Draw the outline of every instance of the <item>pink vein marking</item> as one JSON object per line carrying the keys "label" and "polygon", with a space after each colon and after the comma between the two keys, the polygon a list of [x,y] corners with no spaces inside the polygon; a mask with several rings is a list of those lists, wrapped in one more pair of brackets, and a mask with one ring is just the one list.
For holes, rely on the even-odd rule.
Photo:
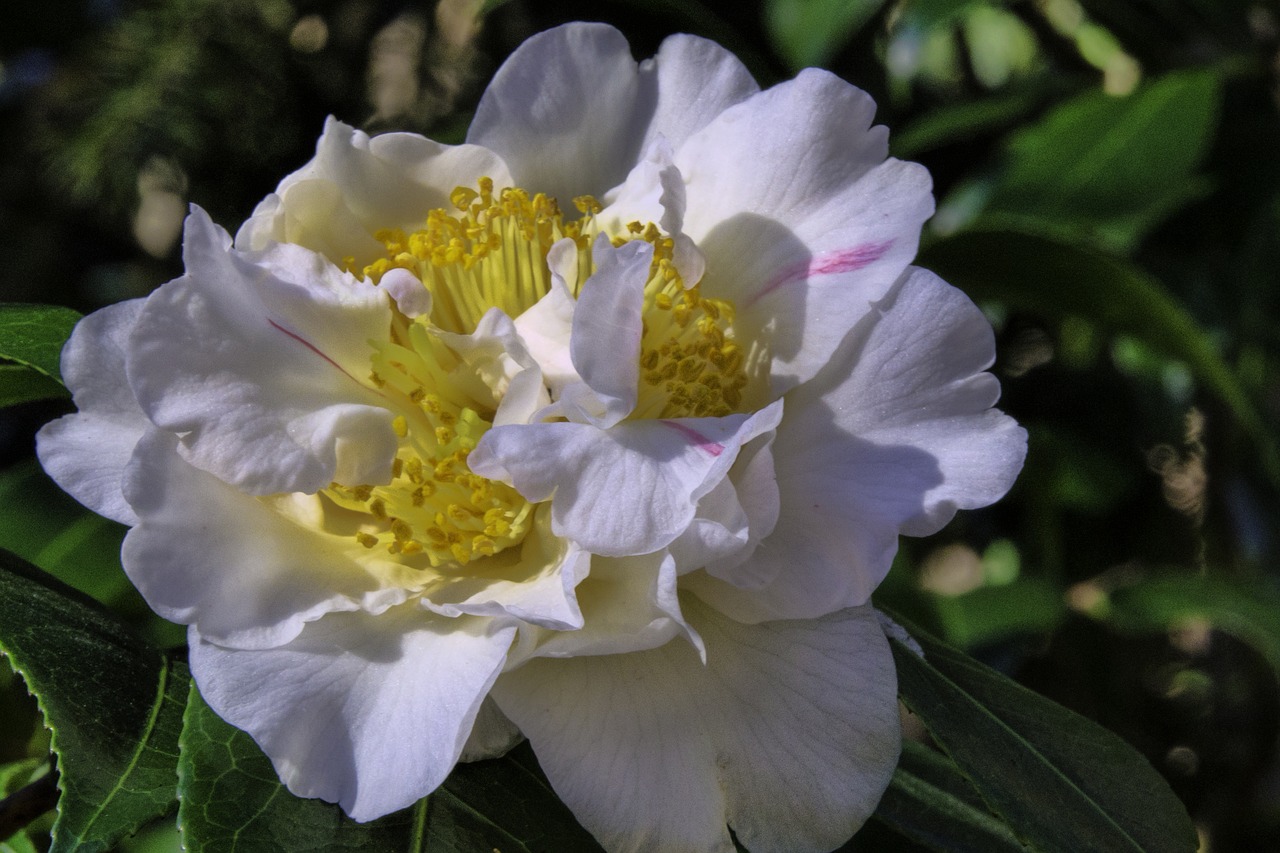
{"label": "pink vein marking", "polygon": [[696,430],[684,424],[667,420],[663,420],[659,422],[693,440],[698,448],[714,457],[718,457],[724,452],[725,448],[722,444],[713,441]]}
{"label": "pink vein marking", "polygon": [[750,297],[745,304],[749,306],[782,287],[816,276],[850,272],[861,269],[877,261],[892,247],[894,240],[890,239],[882,242],[865,244],[820,255],[811,259],[807,264],[798,265],[786,270],[762,289]]}
{"label": "pink vein marking", "polygon": [[326,354],[310,342],[297,334],[288,330],[269,318],[268,319],[269,325],[294,340],[300,343],[308,349],[323,359],[354,382],[363,386],[358,380]]}

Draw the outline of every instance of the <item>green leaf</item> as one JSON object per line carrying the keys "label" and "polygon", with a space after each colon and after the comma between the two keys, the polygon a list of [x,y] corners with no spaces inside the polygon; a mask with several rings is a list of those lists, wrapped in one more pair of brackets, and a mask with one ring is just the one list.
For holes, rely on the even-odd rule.
{"label": "green leaf", "polygon": [[1280,589],[1266,580],[1243,580],[1219,576],[1168,572],[1149,577],[1114,591],[1099,601],[1090,614],[1119,630],[1131,633],[1161,633],[1193,620],[1203,620],[1254,647],[1280,673]]}
{"label": "green leaf", "polygon": [[23,365],[0,363],[0,408],[36,400],[67,397],[67,391],[58,381]]}
{"label": "green leaf", "polygon": [[0,472],[0,548],[11,551],[70,585],[108,605],[137,612],[145,606],[121,570],[119,554],[126,527],[86,510],[58,488],[34,460],[28,460]]}
{"label": "green leaf", "polygon": [[319,800],[294,797],[281,785],[269,760],[248,735],[223,722],[204,702],[192,684],[181,741],[179,820],[187,853],[293,853],[297,851],[359,850],[363,851],[461,853],[498,849],[506,853],[577,851],[589,853],[600,849],[554,795],[525,744],[501,759],[459,765],[439,790],[412,807],[364,825],[348,819],[337,806]]}
{"label": "green leaf", "polygon": [[930,110],[902,130],[891,134],[890,144],[893,155],[902,158],[911,158],[940,147],[968,140],[1012,126],[1037,108],[1056,84],[1024,85],[1013,91],[955,104],[946,104]]}
{"label": "green leaf", "polygon": [[170,811],[175,800],[178,736],[188,680],[184,664],[166,661],[162,654],[124,627],[95,602],[7,552],[0,552],[0,647],[36,697],[52,734],[52,747],[58,758],[61,794],[50,853],[104,851],[151,820]]}
{"label": "green leaf", "polygon": [[903,7],[903,17],[921,28],[936,28],[951,25],[968,14],[974,8],[982,5],[984,0],[909,0]]}
{"label": "green leaf", "polygon": [[1280,485],[1280,461],[1273,434],[1265,425],[1237,376],[1227,365],[1211,339],[1184,308],[1168,294],[1156,280],[1129,262],[1042,235],[1012,230],[971,230],[937,241],[923,251],[917,263],[938,273],[977,301],[993,300],[1055,320],[1082,317],[1115,334],[1129,334],[1164,356],[1184,362],[1195,377],[1226,403],[1259,448],[1263,464],[1274,484]]}
{"label": "green leaf", "polygon": [[72,329],[82,316],[66,307],[17,304],[0,304],[0,358],[22,365],[61,383],[59,368],[60,353]]}
{"label": "green leaf", "polygon": [[823,65],[831,59],[847,41],[883,7],[885,0],[768,0],[764,9],[766,27],[775,47],[793,69]]}
{"label": "green leaf", "polygon": [[977,792],[952,761],[945,756],[914,741],[904,741],[900,763],[874,815],[875,819],[914,841],[942,853],[1023,853],[1025,848],[1006,824],[987,809]]}
{"label": "green leaf", "polygon": [[1181,803],[1150,764],[1118,736],[931,638],[913,631],[926,656],[923,660],[900,643],[892,642],[902,698],[997,814],[1001,815],[1023,841],[1043,853],[1077,853],[1082,850],[1145,851],[1152,853],[1195,853],[1198,837]]}
{"label": "green leaf", "polygon": [[1100,245],[1119,250],[1129,249],[1155,224],[1176,209],[1204,192],[1207,186],[1193,175],[1213,138],[1220,108],[1222,80],[1216,72],[1200,69],[1169,74],[1123,98],[1096,91],[1073,98],[1010,140],[1006,168],[988,204],[988,220],[1007,224],[1012,220],[1044,223],[1096,240]]}

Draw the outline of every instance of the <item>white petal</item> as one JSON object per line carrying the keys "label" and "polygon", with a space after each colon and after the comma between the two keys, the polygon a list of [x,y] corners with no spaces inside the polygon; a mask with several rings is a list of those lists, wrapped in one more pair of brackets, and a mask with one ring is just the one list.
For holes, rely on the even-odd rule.
{"label": "white petal", "polygon": [[468,459],[474,473],[514,485],[529,501],[553,500],[553,531],[576,541],[592,553],[613,556],[649,553],[664,547],[687,528],[694,518],[697,502],[725,476],[743,443],[777,426],[782,406],[776,404],[751,416],[623,422],[606,431],[576,423],[542,423],[497,427],[486,433]]}
{"label": "white petal", "polygon": [[565,386],[582,380],[572,363],[569,343],[571,338],[576,301],[572,295],[577,285],[577,246],[571,238],[565,238],[554,244],[548,254],[548,265],[551,272],[551,287],[547,294],[513,321],[515,326],[530,353],[540,367],[543,376],[554,397],[558,398]]}
{"label": "white petal", "polygon": [[295,795],[335,801],[356,821],[368,821],[409,806],[435,789],[457,763],[483,700],[501,668],[515,628],[487,630],[487,620],[432,617],[411,604],[380,614],[332,614],[312,625],[289,645],[265,651],[223,649],[191,631],[191,668],[202,695],[219,716],[250,733],[272,761],[283,782]]}
{"label": "white petal", "polygon": [[472,371],[456,371],[455,377],[458,387],[477,401],[488,401],[496,410],[494,423],[523,423],[548,402],[539,369],[516,330],[512,320],[498,308],[490,308],[481,318],[473,332],[465,335],[434,329],[431,333],[449,346]]}
{"label": "white petal", "polygon": [[856,330],[822,373],[787,396],[788,415],[773,446],[781,505],[779,524],[743,567],[773,581],[755,593],[691,575],[684,583],[718,608],[744,621],[784,618],[809,618],[865,602],[892,562],[900,532],[918,536],[936,531],[960,509],[992,504],[1009,489],[1025,458],[1026,434],[1012,419],[991,408],[1000,393],[995,377],[983,372],[994,359],[994,339],[989,323],[967,297],[924,270],[912,270]]}
{"label": "white petal", "polygon": [[753,853],[821,853],[842,844],[872,813],[893,772],[900,746],[895,675],[888,647],[870,608],[840,612],[819,620],[742,626],[692,603],[688,615],[706,641],[706,666],[686,644],[673,642],[651,651],[615,656],[532,661],[500,678],[492,694],[502,709],[530,740],[555,790],[610,853],[655,853],[672,850],[733,851],[726,823]]}
{"label": "white petal", "polygon": [[686,530],[667,547],[683,574],[705,567],[709,563],[731,557],[747,548],[748,541],[749,520],[737,496],[733,483],[727,476],[698,502],[696,515]]}
{"label": "white petal", "polygon": [[236,235],[236,246],[242,250],[263,250],[272,242],[298,243],[336,262],[352,256],[357,269],[386,254],[384,247],[371,236],[384,227],[411,230],[421,227],[430,209],[453,209],[448,196],[456,186],[474,187],[479,177],[490,176],[498,187],[510,186],[511,179],[504,163],[491,152],[473,145],[446,146],[412,133],[389,133],[373,137],[331,118],[327,121],[313,160],[283,181],[275,193],[263,202]]}
{"label": "white petal", "polygon": [[674,560],[665,551],[632,557],[592,559],[590,573],[576,588],[577,601],[582,613],[582,627],[573,631],[542,632],[509,657],[509,669],[532,657],[566,658],[588,655],[613,655],[656,648],[678,637],[701,654],[702,641],[683,615],[678,595],[678,579]]}
{"label": "white petal", "polygon": [[304,527],[268,503],[246,495],[183,461],[176,451],[177,438],[154,429],[141,440],[125,478],[124,491],[140,520],[125,539],[122,558],[125,571],[152,608],[169,621],[196,625],[204,636],[226,645],[248,648],[275,647],[296,637],[305,623],[333,610],[382,609],[405,600],[407,593],[393,572],[374,574],[369,564],[354,559],[364,548]]}
{"label": "white petal", "polygon": [[697,284],[705,271],[705,259],[695,243],[681,231],[686,203],[686,189],[683,177],[673,162],[673,151],[667,139],[660,135],[650,142],[639,163],[632,169],[625,182],[607,196],[608,205],[594,218],[602,232],[611,235],[626,235],[631,223],[655,223],[674,240],[673,261],[687,288]]}
{"label": "white petal", "polygon": [[689,186],[683,229],[705,253],[708,271],[702,286],[704,296],[733,300],[746,337],[766,336],[772,348],[774,393],[782,393],[817,372],[849,330],[889,288],[916,253],[921,226],[933,210],[929,175],[922,166],[887,159],[884,127],[870,127],[875,103],[864,93],[824,71],[808,70],[726,111],[677,150],[675,161]]}
{"label": "white petal", "polygon": [[700,501],[694,522],[670,547],[682,574],[704,567],[710,575],[728,580],[739,586],[760,587],[773,577],[760,578],[753,574],[751,564],[743,565],[762,540],[772,532],[779,516],[779,499],[771,452],[775,431],[770,431],[757,436],[745,444],[726,478]]}
{"label": "white petal", "polygon": [[61,373],[80,411],[45,425],[37,435],[37,454],[47,474],[85,506],[106,517],[132,526],[138,519],[121,492],[123,473],[137,443],[150,424],[126,381],[125,354],[128,339],[144,301],[136,299],[103,308],[78,322],[61,355]]}
{"label": "white petal", "polygon": [[394,268],[387,271],[379,281],[378,287],[388,293],[402,313],[411,318],[429,315],[432,305],[431,293],[417,276],[403,268]]}
{"label": "white petal", "polygon": [[582,286],[574,312],[570,344],[571,361],[582,382],[569,385],[561,391],[561,399],[540,417],[563,416],[571,421],[608,429],[625,417],[635,408],[639,378],[639,363],[643,322],[642,314],[644,291],[653,255],[653,246],[641,241],[635,241],[615,249],[606,234],[596,238],[593,254],[596,270]]}
{"label": "white petal", "polygon": [[[912,269],[877,307],[878,320],[855,336],[812,385],[796,392],[796,411],[804,414],[790,424],[795,430],[785,441],[787,469],[819,465],[810,441],[830,440],[834,433],[851,433],[863,441],[850,444],[851,457],[838,463],[851,469],[867,461],[870,472],[885,503],[910,507],[901,521],[907,535],[926,535],[940,529],[960,509],[980,508],[997,500],[1007,492],[1022,465],[1026,449],[1026,432],[993,407],[1000,396],[998,380],[985,371],[995,359],[994,335],[987,319],[965,295],[926,270]],[[926,492],[906,484],[910,499],[891,487],[896,477],[917,484],[933,480]],[[894,459],[892,451],[899,449],[922,451],[930,460],[910,463],[910,452]]]}
{"label": "white petal", "polygon": [[196,207],[188,219],[184,250],[187,272],[149,297],[131,336],[128,366],[130,382],[143,409],[157,426],[182,435],[187,460],[250,493],[315,492],[342,474],[349,482],[386,482],[397,443],[390,411],[380,407],[381,396],[362,382],[370,369],[371,339],[387,338],[391,316],[387,294],[338,270],[316,254],[296,246],[278,245],[260,254],[245,255],[230,249],[227,235]]}
{"label": "white petal", "polygon": [[640,63],[641,75],[656,74],[653,116],[646,129],[642,150],[661,134],[675,149],[727,108],[748,98],[760,90],[755,80],[734,54],[712,41],[687,34],[678,34],[664,39],[656,56]]}
{"label": "white petal", "polygon": [[730,105],[757,90],[748,73],[730,53],[708,41],[687,36],[668,38],[655,58],[637,66],[623,35],[607,25],[578,23],[560,27],[529,38],[500,68],[478,106],[467,140],[495,151],[508,163],[517,182],[528,190],[546,192],[565,203],[581,193],[599,196],[622,181],[653,138],[660,133],[675,146]]}
{"label": "white petal", "polygon": [[818,395],[837,413],[835,425],[881,447],[906,446],[923,449],[935,460],[942,480],[919,498],[913,514],[904,521],[903,532],[913,536],[928,535],[942,528],[959,509],[983,508],[1007,493],[1022,466],[1026,452],[1027,433],[1011,419],[993,408],[1001,391],[994,375],[984,372],[996,359],[994,335],[987,319],[966,295],[927,270],[911,269],[895,292],[876,307],[884,319],[871,328],[846,381],[840,370],[850,362],[836,363],[807,394]]}

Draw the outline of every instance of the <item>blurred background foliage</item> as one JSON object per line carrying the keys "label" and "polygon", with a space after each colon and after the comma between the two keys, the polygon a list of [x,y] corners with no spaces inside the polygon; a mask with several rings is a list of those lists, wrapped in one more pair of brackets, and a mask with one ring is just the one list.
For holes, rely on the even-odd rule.
{"label": "blurred background foliage", "polygon": [[[736,52],[765,86],[821,64],[873,94],[896,155],[925,163],[933,173],[939,211],[926,230],[920,261],[969,292],[996,326],[1004,408],[1030,429],[1030,457],[1014,492],[996,508],[965,514],[934,538],[907,541],[877,599],[1036,690],[1107,725],[1145,753],[1189,806],[1206,852],[1280,850],[1280,585],[1280,452],[1280,3],[1249,0],[700,0],[400,0],[62,0],[49,4],[6,3],[0,21],[0,301],[58,303],[83,312],[147,292],[181,272],[178,238],[188,203],[198,203],[232,231],[281,177],[306,161],[327,114],[375,131],[405,129],[460,142],[486,79],[527,35],[568,20],[605,20],[626,32],[638,57],[651,56],[664,36],[681,30],[713,38]],[[115,608],[156,642],[179,645],[183,633],[150,615],[118,569],[119,526],[86,513],[49,482],[32,459],[34,429],[70,406],[37,390],[0,416],[0,543]],[[0,795],[46,772],[48,741],[19,678],[0,671]],[[856,850],[921,850],[874,822],[860,835]],[[138,836],[127,850],[176,849],[172,826]],[[39,850],[48,822],[0,843],[1,851]]]}

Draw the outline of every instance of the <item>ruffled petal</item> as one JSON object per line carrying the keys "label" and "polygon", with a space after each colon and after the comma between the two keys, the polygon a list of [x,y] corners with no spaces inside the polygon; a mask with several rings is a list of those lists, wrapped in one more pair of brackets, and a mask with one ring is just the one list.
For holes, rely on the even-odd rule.
{"label": "ruffled petal", "polygon": [[523,632],[509,659],[509,670],[532,657],[566,658],[587,655],[615,655],[655,648],[679,637],[701,655],[702,640],[684,617],[680,604],[675,561],[665,551],[631,557],[613,558],[592,557],[589,575],[582,579],[576,590],[576,598],[582,614],[582,625],[577,631]]}
{"label": "ruffled petal", "polygon": [[496,410],[494,424],[525,423],[548,402],[540,369],[528,351],[512,320],[499,309],[491,308],[481,318],[473,332],[466,335],[435,330],[431,333],[449,346],[474,373],[470,376],[460,376],[456,379],[473,399],[490,402]]}
{"label": "ruffled petal", "polygon": [[696,515],[688,529],[669,546],[682,574],[702,568],[713,576],[731,578],[739,586],[761,586],[773,578],[754,578],[749,568],[740,568],[763,539],[773,531],[779,515],[779,498],[771,451],[775,431],[768,431],[746,442],[726,477],[699,502]]}
{"label": "ruffled petal", "polygon": [[667,139],[660,135],[649,143],[638,164],[632,169],[625,182],[607,195],[608,206],[595,216],[595,222],[604,234],[626,235],[632,223],[655,223],[674,241],[673,262],[686,286],[691,287],[699,282],[705,272],[705,259],[693,240],[681,232],[686,202],[686,186],[683,178],[673,161],[673,151]]}
{"label": "ruffled petal", "polygon": [[61,487],[97,514],[128,525],[137,524],[137,516],[125,500],[121,490],[124,471],[140,438],[150,425],[127,382],[124,362],[128,339],[144,301],[136,299],[103,308],[78,322],[61,355],[61,372],[79,411],[45,425],[37,434],[37,454],[44,469]]}
{"label": "ruffled petal", "polygon": [[670,850],[733,851],[727,824],[753,853],[827,851],[845,842],[873,811],[892,774],[900,747],[895,675],[888,645],[870,608],[845,611],[814,621],[740,625],[692,602],[685,609],[706,643],[706,666],[688,645],[678,642],[631,655],[532,661],[498,679],[492,694],[502,709],[530,740],[555,790],[610,853],[651,853]]}
{"label": "ruffled petal", "polygon": [[733,301],[746,339],[763,337],[770,342],[774,393],[779,394],[812,376],[829,358],[848,331],[890,287],[916,253],[921,226],[934,210],[928,171],[919,165],[887,159],[887,134],[883,127],[870,127],[875,105],[869,96],[827,72],[807,70],[796,77],[731,108],[677,149],[675,161],[689,186],[683,231],[697,242],[708,260],[703,295]]}
{"label": "ruffled petal", "polygon": [[565,238],[552,245],[547,259],[551,277],[551,289],[540,300],[514,320],[515,327],[530,353],[540,367],[544,379],[553,396],[558,398],[566,386],[582,380],[572,363],[569,342],[571,338],[576,302],[573,293],[577,286],[578,262],[578,247],[571,238]]}
{"label": "ruffled petal", "polygon": [[[884,318],[871,331],[845,381],[838,362],[808,394],[820,397],[837,415],[834,425],[880,447],[907,446],[922,449],[935,459],[943,480],[920,496],[912,514],[903,520],[902,532],[910,536],[925,536],[940,530],[961,509],[973,509],[994,503],[1009,491],[1026,458],[1027,434],[1013,419],[993,408],[1001,395],[998,379],[985,371],[996,360],[995,341],[989,321],[967,296],[926,269],[911,269],[897,290],[876,307]],[[822,423],[803,425],[821,430]]]}
{"label": "ruffled petal", "polygon": [[125,539],[122,558],[125,571],[153,609],[169,621],[196,625],[204,637],[231,647],[258,648],[278,646],[298,636],[304,624],[329,612],[364,608],[377,612],[405,600],[414,581],[414,571],[391,563],[378,569],[375,558],[348,537],[330,536],[303,524],[313,498],[255,499],[188,464],[179,457],[176,438],[154,429],[143,437],[125,476],[124,491],[140,520]]}
{"label": "ruffled petal", "polygon": [[583,283],[574,311],[569,347],[573,366],[582,381],[564,387],[559,400],[542,414],[541,418],[560,417],[606,429],[615,425],[634,410],[637,396],[643,318],[642,314],[644,291],[653,255],[653,247],[642,241],[635,241],[614,249],[607,235],[600,234],[593,247],[593,259],[597,270]]}
{"label": "ruffled petal", "polygon": [[779,430],[773,449],[782,511],[775,529],[740,570],[773,580],[756,592],[695,574],[684,583],[721,610],[743,621],[813,617],[864,602],[887,572],[896,551],[899,532],[921,536],[939,530],[959,509],[985,506],[1005,495],[1021,467],[1026,451],[1026,434],[1013,420],[992,408],[999,395],[998,381],[984,371],[995,359],[994,338],[989,322],[967,297],[928,271],[913,269],[858,327],[825,370],[787,397],[788,417]]}
{"label": "ruffled petal", "polygon": [[410,604],[376,616],[361,613],[333,614],[310,626],[288,645],[266,651],[227,650],[190,631],[191,668],[202,695],[217,714],[252,735],[270,759],[285,785],[296,795],[335,801],[356,821],[368,821],[409,806],[435,789],[458,761],[485,696],[500,671],[515,627],[491,629],[488,620],[432,617]]}
{"label": "ruffled petal", "polygon": [[387,338],[391,315],[388,295],[340,271],[310,251],[294,246],[277,246],[255,256],[231,250],[228,236],[196,207],[188,219],[184,248],[187,274],[163,286],[147,300],[131,336],[128,366],[130,383],[143,410],[158,427],[182,435],[183,453],[191,463],[254,495],[318,490],[339,477],[348,482],[387,482],[397,443],[390,411],[380,406],[381,395],[364,384],[372,352],[368,340]]}
{"label": "ruffled petal", "polygon": [[652,74],[655,104],[640,150],[645,150],[659,134],[675,149],[725,110],[757,93],[759,86],[746,68],[734,54],[712,41],[687,34],[676,34],[663,41],[656,56],[640,63],[641,76]]}
{"label": "ruffled petal", "polygon": [[522,44],[500,68],[480,102],[467,139],[494,151],[508,164],[518,184],[533,192],[543,191],[565,202],[581,194],[602,195],[623,180],[654,137],[661,133],[674,147],[728,106],[752,94],[758,88],[738,60],[716,44],[687,35],[666,39],[656,58],[637,65],[621,32],[603,24],[570,24],[535,35]]}
{"label": "ruffled petal", "polygon": [[511,618],[557,631],[573,632],[582,627],[583,619],[574,590],[590,571],[591,555],[573,543],[551,535],[549,513],[545,507],[537,510],[533,528],[522,543],[519,563],[521,575],[513,578],[511,567],[500,561],[482,561],[471,566],[467,572],[437,581],[422,602],[427,609],[446,616],[472,615]]}
{"label": "ruffled petal", "polygon": [[499,188],[512,184],[505,164],[494,153],[473,145],[447,146],[412,133],[389,133],[372,137],[330,117],[317,144],[316,156],[306,166],[284,179],[275,193],[263,201],[236,234],[236,246],[243,251],[262,251],[273,243],[291,243],[306,247],[339,264],[350,256],[357,269],[386,254],[383,245],[372,237],[381,229],[400,228],[410,231],[420,227],[430,209],[453,209],[448,196],[456,186],[474,187],[481,176],[491,177]]}
{"label": "ruffled petal", "polygon": [[496,427],[486,433],[468,459],[471,469],[481,476],[510,483],[530,501],[552,500],[553,532],[574,540],[593,553],[611,557],[656,552],[684,531],[695,516],[697,502],[725,476],[743,443],[775,427],[782,416],[780,403],[752,415],[623,422],[608,430],[577,423],[541,423]]}

